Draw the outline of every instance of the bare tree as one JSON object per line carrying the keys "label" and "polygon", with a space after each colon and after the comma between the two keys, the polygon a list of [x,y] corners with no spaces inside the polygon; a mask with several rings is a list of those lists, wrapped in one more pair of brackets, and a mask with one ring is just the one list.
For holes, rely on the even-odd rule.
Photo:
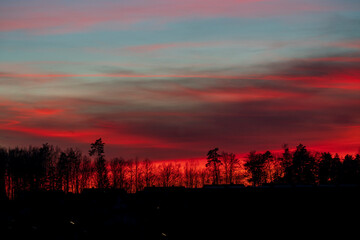
{"label": "bare tree", "polygon": [[225,183],[228,184],[233,184],[234,180],[235,172],[236,170],[239,166],[239,161],[236,157],[234,153],[228,153],[224,152],[222,153],[223,167],[224,165]]}
{"label": "bare tree", "polygon": [[110,164],[110,168],[112,175],[113,179],[113,188],[117,188],[124,189],[125,187],[125,181],[126,167],[126,163],[124,159],[122,158],[115,158],[111,160]]}
{"label": "bare tree", "polygon": [[182,164],[178,163],[174,165],[174,174],[173,181],[172,185],[178,186],[182,186],[183,184],[183,177],[181,169],[181,165]]}
{"label": "bare tree", "polygon": [[70,179],[71,192],[78,193],[79,193],[80,183],[80,171],[81,155],[82,155],[80,150],[76,149],[75,151],[73,148],[71,148],[67,150],[67,156],[69,163],[70,169],[69,167]]}
{"label": "bare tree", "polygon": [[156,176],[155,172],[154,165],[149,159],[145,159],[142,163],[143,172],[144,176],[145,186],[148,187],[152,186],[154,185],[156,180]]}
{"label": "bare tree", "polygon": [[[41,145],[43,146],[39,149],[39,156],[42,160],[41,161],[43,165],[42,167],[38,166],[43,170],[39,170],[42,172],[46,172],[45,173],[44,179],[38,179],[39,183],[36,183],[37,187],[35,188],[39,188],[39,186],[44,185],[41,187],[43,187],[49,190],[55,190],[56,184],[56,168],[59,150],[55,149],[55,147],[46,143],[46,144]],[[41,176],[44,173],[40,173]]]}
{"label": "bare tree", "polygon": [[126,179],[126,190],[131,193],[134,193],[135,191],[134,182],[135,177],[134,176],[134,162],[131,158],[130,160],[128,160],[126,164],[127,168],[126,173],[127,178]]}
{"label": "bare tree", "polygon": [[271,182],[273,182],[274,178],[273,174],[274,168],[274,158],[271,152],[270,151],[266,151],[263,155],[264,167],[265,168],[267,177],[266,176],[265,183],[269,182],[267,181],[268,179],[270,183]]}
{"label": "bare tree", "polygon": [[272,176],[273,180],[271,181],[278,183],[283,182],[284,170],[283,165],[282,167],[283,162],[283,158],[278,156],[279,155],[274,155],[273,162],[273,172]]}
{"label": "bare tree", "polygon": [[168,163],[166,164],[164,163],[159,166],[159,177],[160,183],[162,187],[167,187],[171,186],[180,185],[181,180],[180,165],[181,164],[177,164],[175,165],[172,163]]}
{"label": "bare tree", "polygon": [[134,166],[134,182],[135,192],[136,192],[143,189],[143,177],[142,179],[143,172],[141,168],[141,164],[137,157],[136,159],[135,157]]}
{"label": "bare tree", "polygon": [[0,148],[0,200],[5,199],[6,197],[6,183],[5,179],[7,166],[8,160],[8,153],[6,149],[1,147]]}
{"label": "bare tree", "polygon": [[80,172],[81,178],[80,183],[80,187],[82,190],[86,188],[88,188],[92,186],[93,176],[94,171],[94,167],[92,163],[90,158],[88,156],[84,155],[83,157],[82,155],[82,160],[80,166]]}
{"label": "bare tree", "polygon": [[189,188],[194,188],[198,187],[199,183],[199,172],[197,169],[196,165],[192,163],[186,162],[184,172],[184,182],[186,187]]}
{"label": "bare tree", "polygon": [[60,155],[59,160],[57,164],[57,177],[58,175],[57,184],[57,188],[58,190],[62,190],[66,193],[70,192],[69,191],[70,185],[70,169],[71,167],[67,154],[63,152],[61,152]]}
{"label": "bare tree", "polygon": [[208,168],[205,168],[201,170],[200,171],[199,175],[200,173],[201,186],[203,186],[209,184],[210,184],[211,173],[210,172]]}

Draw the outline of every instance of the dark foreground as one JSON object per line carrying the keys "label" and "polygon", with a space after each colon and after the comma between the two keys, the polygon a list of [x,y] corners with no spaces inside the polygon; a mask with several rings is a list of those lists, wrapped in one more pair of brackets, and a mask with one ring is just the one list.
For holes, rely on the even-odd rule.
{"label": "dark foreground", "polygon": [[359,186],[331,186],[317,187],[301,186],[295,187],[277,186],[258,188],[246,188],[235,186],[226,187],[209,187],[201,189],[169,188],[151,188],[136,194],[127,194],[121,191],[114,191],[88,190],[79,195],[65,195],[60,192],[23,193],[16,201],[1,201],[0,212],[1,233],[8,239],[83,239],[218,239],[267,238],[274,237],[284,239],[290,239],[302,237],[321,238],[329,237],[345,239],[358,235],[360,206]]}

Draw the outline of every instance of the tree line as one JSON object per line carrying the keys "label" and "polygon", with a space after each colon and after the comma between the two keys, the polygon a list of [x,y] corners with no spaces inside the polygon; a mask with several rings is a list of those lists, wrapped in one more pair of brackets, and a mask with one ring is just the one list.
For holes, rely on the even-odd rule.
{"label": "tree line", "polygon": [[205,167],[190,161],[182,164],[173,162],[154,163],[148,159],[140,160],[136,158],[127,160],[120,157],[116,157],[109,160],[105,159],[104,144],[101,138],[91,144],[88,154],[84,154],[78,149],[71,148],[64,150],[49,144],[44,144],[40,147],[14,148],[0,148],[0,198],[14,198],[20,191],[35,191],[39,190],[60,191],[67,193],[78,193],[87,188],[104,188],[123,189],[130,193],[134,193],[148,187],[155,186],[159,187],[182,186],[189,188],[197,188],[209,184],[240,184],[256,186],[267,184],[360,184],[360,155],[353,156],[348,154],[342,160],[337,154],[333,155],[327,152],[320,153],[308,151],[305,146],[301,144],[296,147],[295,151],[291,151],[287,145],[283,145],[283,154],[274,154],[269,151],[262,153],[251,151],[245,159],[239,160],[234,153],[220,152],[218,148],[211,149],[207,155],[207,160]]}

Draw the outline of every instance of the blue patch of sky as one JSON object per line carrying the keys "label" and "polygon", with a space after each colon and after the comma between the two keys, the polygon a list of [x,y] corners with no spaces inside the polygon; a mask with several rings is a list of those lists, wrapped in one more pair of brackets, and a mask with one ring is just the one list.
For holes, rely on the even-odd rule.
{"label": "blue patch of sky", "polygon": [[[255,63],[263,58],[265,53],[272,52],[268,55],[269,59],[275,56],[292,57],[304,56],[311,51],[327,51],[328,49],[320,44],[343,39],[356,39],[360,34],[358,30],[359,16],[358,12],[340,12],[336,13],[309,13],[301,15],[287,16],[280,16],[269,18],[219,18],[179,20],[163,24],[153,21],[141,22],[124,29],[116,30],[116,23],[110,23],[111,27],[106,30],[93,28],[85,32],[47,35],[43,34],[36,35],[21,31],[0,33],[0,62],[47,61],[60,61],[89,63],[104,62],[115,62],[121,64],[131,63],[141,65],[151,64],[156,65],[178,65],[197,64],[207,61],[211,63],[222,61],[222,64],[237,64],[250,60]],[[125,51],[125,47],[140,45],[163,44],[181,42],[224,42],[224,45],[212,45],[199,47],[195,46],[162,49],[154,52],[140,54]],[[96,71],[85,67],[59,66],[63,70],[70,70],[76,73]],[[291,43],[278,48],[272,48],[266,45],[270,42]],[[245,42],[245,44],[225,44],[232,41]],[[258,42],[260,46],[249,44],[251,41]],[[301,41],[310,43],[301,45],[296,43]]]}

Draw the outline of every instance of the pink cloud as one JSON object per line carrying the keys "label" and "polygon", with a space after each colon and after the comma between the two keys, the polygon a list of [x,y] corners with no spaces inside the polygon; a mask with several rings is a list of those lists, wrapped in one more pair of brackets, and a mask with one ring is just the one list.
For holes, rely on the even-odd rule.
{"label": "pink cloud", "polygon": [[[140,82],[123,89],[124,93],[130,87],[130,100],[120,94],[114,94],[114,85],[111,85],[108,94],[89,95],[89,100],[73,100],[69,94],[65,99],[47,99],[41,102],[30,98],[23,102],[18,102],[0,98],[1,116],[0,129],[8,133],[37,138],[48,139],[56,143],[61,141],[86,144],[101,136],[108,143],[121,149],[132,148],[141,151],[146,148],[150,158],[161,151],[164,155],[176,148],[179,159],[184,154],[182,149],[206,152],[214,143],[245,148],[255,147],[259,150],[263,150],[264,143],[280,145],[281,141],[293,140],[305,136],[307,140],[304,144],[325,150],[326,144],[334,149],[353,149],[359,142],[358,127],[348,127],[353,117],[345,110],[350,107],[352,113],[357,114],[354,110],[358,105],[354,93],[354,86],[358,86],[360,73],[353,57],[338,56],[334,57],[322,57],[288,61],[268,66],[272,74],[260,74],[249,76],[228,76],[223,74],[227,70],[204,74],[189,74],[185,71],[181,74],[156,75],[148,74],[73,74],[39,73],[3,74],[3,77],[57,79],[79,77],[116,77],[157,78],[161,77],[172,78],[216,78],[220,81],[213,81],[213,86],[206,81],[196,81],[190,84],[181,82],[158,88],[158,85],[149,86]],[[337,145],[335,141],[326,143],[324,139],[333,138],[342,143]],[[329,91],[315,88],[337,86]],[[343,116],[340,120],[335,117],[343,110]],[[347,86],[349,91],[342,91],[339,86]],[[317,128],[326,126],[328,129],[317,132]],[[132,99],[141,100],[140,104],[132,103]],[[245,81],[246,85],[240,79],[247,80],[251,78],[255,81]],[[221,81],[224,79],[240,80],[238,81]],[[103,119],[110,119],[114,122],[104,122]],[[190,103],[188,108],[184,107],[186,101]],[[107,103],[108,97],[115,102]],[[349,100],[344,96],[349,93]],[[23,141],[20,136],[16,141]],[[174,99],[177,105],[173,107]],[[267,84],[264,80],[271,80]],[[342,95],[335,95],[340,91]],[[307,85],[301,85],[304,81]]]}
{"label": "pink cloud", "polygon": [[315,151],[336,153],[343,157],[347,154],[351,154],[356,155],[354,154],[360,153],[360,138],[357,136],[360,136],[360,126],[337,126],[335,131],[333,133],[333,137],[326,140],[312,141],[309,149]]}
{"label": "pink cloud", "polygon": [[158,139],[146,136],[131,134],[125,132],[120,134],[118,133],[114,133],[113,129],[102,128],[98,127],[94,128],[88,127],[80,129],[65,129],[59,125],[57,128],[53,128],[37,126],[28,126],[20,121],[12,120],[0,121],[0,130],[4,130],[16,132],[29,135],[34,136],[57,139],[66,138],[74,142],[83,143],[89,143],[95,139],[100,136],[106,141],[114,145],[146,147],[156,148],[160,148],[164,149],[177,147],[177,144],[173,143],[166,142]]}
{"label": "pink cloud", "polygon": [[19,80],[23,79],[28,80],[32,80],[40,82],[46,82],[51,81],[55,79],[74,78],[100,78],[98,77],[109,78],[214,78],[229,79],[233,79],[238,78],[237,76],[227,75],[198,74],[194,73],[195,74],[186,74],[188,73],[180,74],[143,74],[131,73],[127,74],[121,73],[110,73],[88,74],[83,74],[61,73],[0,73],[0,78],[10,78]]}
{"label": "pink cloud", "polygon": [[330,11],[338,9],[341,6],[322,5],[318,5],[314,3],[299,3],[280,0],[202,0],[192,1],[188,0],[174,1],[157,0],[146,3],[142,2],[137,4],[136,1],[126,4],[119,2],[101,2],[101,4],[87,4],[85,1],[80,4],[73,4],[64,5],[57,2],[39,1],[25,7],[20,5],[16,6],[4,6],[1,8],[0,21],[0,31],[7,31],[24,30],[36,33],[62,33],[87,30],[97,26],[110,23],[110,29],[115,24],[117,28],[125,27],[135,23],[152,19],[162,22],[166,22],[180,19],[193,18],[236,17],[244,17],[248,18],[273,16],[294,14],[306,11]]}
{"label": "pink cloud", "polygon": [[52,109],[46,108],[42,108],[40,109],[34,109],[34,111],[36,114],[43,115],[55,115],[60,113],[64,110],[60,109]]}
{"label": "pink cloud", "polygon": [[[349,57],[337,56],[335,57],[327,57],[315,58],[309,59],[306,61],[313,62],[343,62],[356,63],[360,62],[360,57]],[[360,46],[359,47],[360,49]]]}
{"label": "pink cloud", "polygon": [[[16,101],[1,98],[0,105],[2,112],[6,114],[6,118],[0,118],[0,130],[7,132],[6,136],[11,136],[16,133],[26,136],[39,137],[58,142],[62,139],[66,139],[71,142],[82,143],[89,143],[100,136],[105,140],[113,145],[132,146],[158,148],[173,148],[177,146],[175,143],[170,143],[154,137],[130,133],[126,124],[120,123],[114,123],[107,121],[101,121],[94,119],[91,113],[83,113],[72,108],[81,108],[81,106],[94,105],[90,103],[83,103],[70,100],[64,101],[60,100],[56,101],[40,101],[32,103],[23,103]],[[18,139],[20,144],[22,139]],[[66,105],[71,105],[71,108]]]}
{"label": "pink cloud", "polygon": [[359,50],[360,48],[360,41],[358,40],[354,40],[352,41],[333,42],[328,44],[328,45],[334,47],[346,48],[355,49]]}
{"label": "pink cloud", "polygon": [[165,91],[153,91],[152,93],[158,96],[162,96],[163,98],[167,98],[171,96],[178,96],[183,97],[189,100],[189,99],[211,103],[241,102],[256,101],[260,101],[273,99],[277,99],[306,97],[306,94],[302,93],[298,93],[288,92],[278,90],[255,87],[231,88],[222,89],[220,88],[206,88],[202,89],[188,88],[177,84],[173,90],[168,89]]}
{"label": "pink cloud", "polygon": [[360,70],[359,66],[360,58],[355,55],[343,54],[345,55],[340,55],[325,57],[319,57],[299,59],[289,59],[283,63],[269,64],[267,73],[253,74],[246,76],[250,79],[262,79],[272,81],[292,81],[297,82],[312,88],[328,88],[350,90],[360,90]]}
{"label": "pink cloud", "polygon": [[193,48],[196,47],[203,47],[209,45],[214,45],[210,43],[197,42],[199,43],[193,42],[175,42],[173,43],[151,44],[144,45],[140,45],[125,47],[124,50],[126,51],[138,53],[143,53],[157,51],[162,49],[173,48],[185,48],[189,47]]}

